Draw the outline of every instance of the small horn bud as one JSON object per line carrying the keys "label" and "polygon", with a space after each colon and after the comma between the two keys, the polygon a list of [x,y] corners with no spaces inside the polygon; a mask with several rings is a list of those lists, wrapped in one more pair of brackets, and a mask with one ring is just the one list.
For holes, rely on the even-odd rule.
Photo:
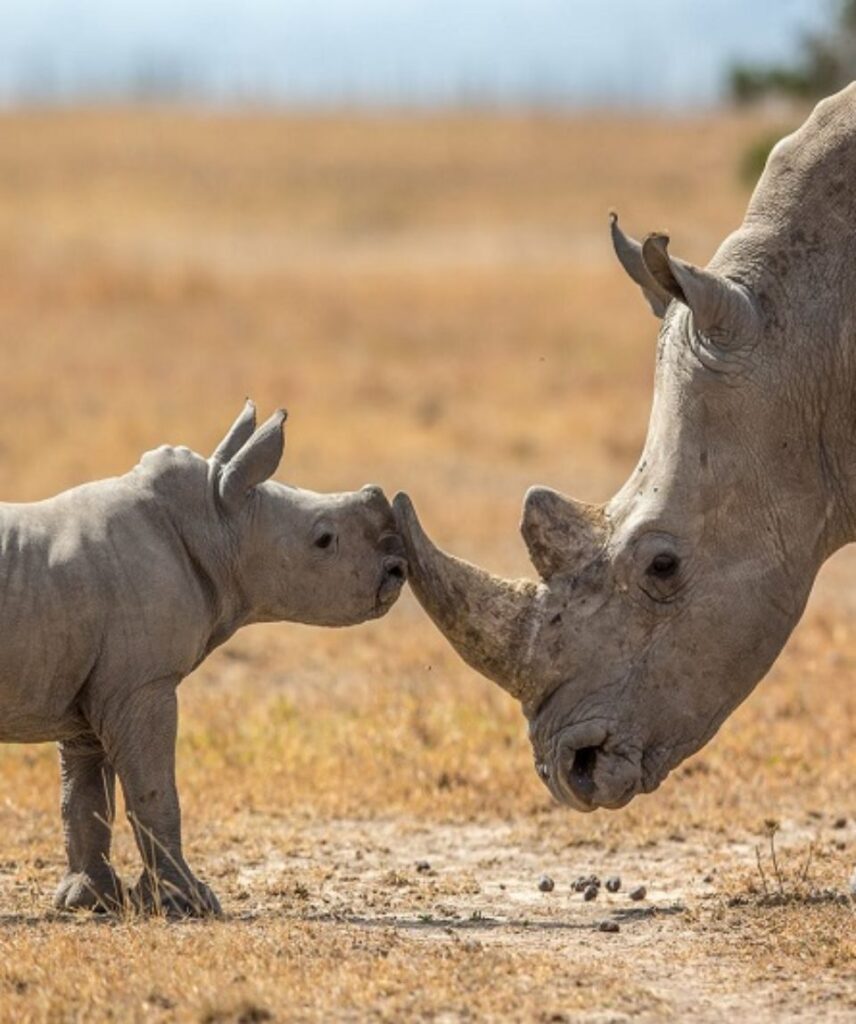
{"label": "small horn bud", "polygon": [[605,536],[601,510],[566,497],[553,489],[538,486],[530,488],[525,495],[520,529],[534,566],[545,581],[557,573],[577,570],[591,562],[602,549]]}

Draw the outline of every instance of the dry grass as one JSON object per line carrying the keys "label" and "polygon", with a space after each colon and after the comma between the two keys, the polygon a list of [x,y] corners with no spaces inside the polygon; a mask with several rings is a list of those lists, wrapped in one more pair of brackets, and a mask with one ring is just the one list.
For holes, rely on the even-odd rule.
{"label": "dry grass", "polygon": [[[563,1018],[602,1013],[602,1019],[741,1016],[786,1020],[801,1010],[844,1020],[856,1011],[853,907],[809,899],[817,889],[841,890],[855,862],[856,646],[846,558],[832,566],[791,644],[759,691],[659,792],[614,815],[575,816],[554,807],[533,773],[523,722],[511,701],[461,665],[407,596],[386,620],[342,633],[285,626],[249,629],[210,659],[184,687],[179,759],[188,856],[223,898],[227,921],[201,925],[54,919],[46,908],[62,866],[54,752],[49,748],[0,748],[0,1019],[169,1020]],[[605,211],[614,204],[630,231],[672,227],[676,252],[702,261],[740,217],[747,197],[735,173],[742,147],[766,126],[735,116],[681,121],[614,117],[213,117],[185,113],[76,111],[0,118],[0,336],[6,349],[0,440],[0,494],[21,501],[128,468],[144,449],[168,440],[210,450],[246,395],[291,408],[284,478],[317,489],[349,489],[370,480],[411,491],[431,531],[449,548],[508,574],[528,571],[515,524],[524,487],[540,480],[595,501],[620,484],[642,443],[650,400],[655,323],[609,254]],[[631,913],[623,896],[585,906],[568,893],[571,879],[589,868],[647,882],[650,912]],[[755,854],[768,818],[780,820],[780,852],[794,899],[775,907],[761,901]],[[605,909],[622,923],[617,937],[591,932]],[[116,854],[127,876],[137,868],[124,830]],[[813,843],[811,874],[798,891],[792,878]],[[534,889],[542,869],[558,881],[551,898]],[[437,876],[414,872],[420,856],[436,865]]]}

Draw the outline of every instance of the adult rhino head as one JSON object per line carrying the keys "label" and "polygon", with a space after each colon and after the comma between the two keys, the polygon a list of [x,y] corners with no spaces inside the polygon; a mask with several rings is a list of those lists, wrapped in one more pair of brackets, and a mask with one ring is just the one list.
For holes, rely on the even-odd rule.
{"label": "adult rhino head", "polygon": [[803,127],[775,147],[739,230],[727,238],[705,270],[670,255],[664,234],[650,234],[641,244],[624,235],[614,214],[611,226],[616,255],[663,322],[658,341],[654,404],[643,454],[631,477],[615,497],[602,507],[587,506],[546,488],[529,489],[520,527],[541,582],[504,581],[438,550],[424,533],[407,498],[400,494],[394,506],[407,545],[411,585],[427,612],[466,661],[522,701],[539,773],[557,799],[581,810],[623,807],[636,793],[653,791],[676,765],[703,745],[769,669],[803,610],[815,573],[828,554],[854,537],[856,485],[856,85],[819,105]]}

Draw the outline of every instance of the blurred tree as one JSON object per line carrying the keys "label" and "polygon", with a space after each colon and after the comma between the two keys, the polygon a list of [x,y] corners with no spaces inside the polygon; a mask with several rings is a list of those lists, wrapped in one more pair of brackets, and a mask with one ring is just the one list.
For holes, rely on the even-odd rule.
{"label": "blurred tree", "polygon": [[729,72],[729,90],[733,99],[739,103],[751,103],[772,94],[797,99],[813,99],[835,92],[856,78],[856,0],[836,0],[833,6],[833,19],[831,27],[826,32],[808,34],[801,40],[802,53],[793,67],[780,66],[734,65]]}

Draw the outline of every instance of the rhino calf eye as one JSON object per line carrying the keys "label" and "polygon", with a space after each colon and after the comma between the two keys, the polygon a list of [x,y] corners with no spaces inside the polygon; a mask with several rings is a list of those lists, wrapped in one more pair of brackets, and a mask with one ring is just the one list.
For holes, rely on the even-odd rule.
{"label": "rhino calf eye", "polygon": [[329,548],[334,539],[333,533],[325,532],[316,539],[314,543],[316,547],[323,550]]}
{"label": "rhino calf eye", "polygon": [[667,553],[662,553],[655,556],[651,562],[648,570],[648,574],[659,579],[668,579],[676,574],[679,564],[679,559],[674,555]]}

